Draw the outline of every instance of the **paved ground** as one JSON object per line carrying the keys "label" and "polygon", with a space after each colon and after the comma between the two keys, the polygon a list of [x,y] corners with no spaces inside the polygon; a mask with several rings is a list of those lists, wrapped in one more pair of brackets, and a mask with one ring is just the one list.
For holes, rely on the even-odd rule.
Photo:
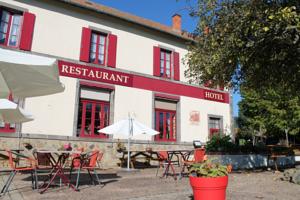
{"label": "paved ground", "polygon": [[[11,190],[7,196],[0,198],[2,200],[18,199],[31,200],[45,199],[54,200],[65,200],[69,199],[76,200],[84,199],[122,200],[126,199],[133,200],[192,200],[192,191],[189,185],[189,181],[187,177],[176,181],[171,177],[161,179],[155,176],[156,169],[147,169],[136,172],[127,173],[123,172],[118,172],[111,170],[100,171],[104,185],[100,185],[94,186],[89,183],[87,174],[82,176],[84,180],[80,187],[80,192],[73,192],[69,187],[52,187],[45,194],[40,194],[36,191],[31,190],[30,175],[17,175]],[[227,192],[227,200],[251,200],[255,199],[272,200],[300,200],[300,185],[297,185],[279,180],[283,173],[263,172],[244,173],[232,173],[229,177],[229,184]],[[3,174],[0,178],[0,186],[2,185],[1,180],[6,178]]]}

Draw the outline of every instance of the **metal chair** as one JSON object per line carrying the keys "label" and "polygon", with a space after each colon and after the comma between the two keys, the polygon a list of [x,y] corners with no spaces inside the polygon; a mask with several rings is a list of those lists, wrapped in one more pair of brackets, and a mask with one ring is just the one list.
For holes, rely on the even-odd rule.
{"label": "metal chair", "polygon": [[[15,176],[18,172],[22,173],[23,172],[29,172],[31,173],[32,181],[32,189],[37,189],[37,181],[36,166],[37,164],[35,159],[28,157],[22,154],[18,153],[8,150],[6,150],[9,159],[9,163],[11,170],[9,177],[3,187],[0,193],[0,196],[4,195],[7,193],[10,186]],[[23,163],[23,161],[25,165],[19,166],[19,163]]]}
{"label": "metal chair", "polygon": [[77,190],[79,186],[80,171],[81,172],[83,170],[87,170],[91,180],[94,185],[95,185],[95,182],[91,174],[91,171],[93,171],[95,176],[98,183],[99,184],[101,184],[101,182],[96,171],[97,166],[96,168],[97,162],[100,160],[97,158],[101,158],[103,157],[103,153],[98,151],[99,150],[95,150],[85,155],[81,155],[73,158],[70,171],[70,180],[71,178],[73,169],[77,169],[76,188]]}
{"label": "metal chair", "polygon": [[173,176],[175,180],[177,179],[175,170],[174,166],[172,162],[169,158],[168,153],[167,151],[159,151],[158,154],[158,158],[159,164],[157,169],[156,176],[157,176],[159,168],[162,166],[166,168],[165,169],[163,173],[162,177],[167,177],[167,175],[168,177],[170,166],[173,173]]}
{"label": "metal chair", "polygon": [[195,163],[199,163],[202,162],[207,159],[207,156],[205,154],[205,149],[203,148],[198,148],[194,150],[194,155],[193,153],[194,158],[191,160],[189,160],[189,154],[188,157],[184,158],[183,157],[181,170],[180,177],[182,177],[186,167],[188,170],[190,166]]}

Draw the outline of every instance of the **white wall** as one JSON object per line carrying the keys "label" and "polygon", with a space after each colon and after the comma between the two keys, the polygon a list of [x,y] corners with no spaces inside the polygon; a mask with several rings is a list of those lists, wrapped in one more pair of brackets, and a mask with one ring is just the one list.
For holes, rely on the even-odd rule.
{"label": "white wall", "polygon": [[[228,104],[221,103],[210,101],[192,98],[186,97],[181,97],[180,101],[181,109],[180,108],[181,114],[181,119],[180,117],[181,125],[181,142],[191,142],[194,140],[199,140],[204,142],[208,140],[208,115],[217,115],[223,117],[223,129],[230,129],[230,105]],[[189,121],[190,117],[190,112],[199,110],[200,116],[200,120],[199,124],[194,124]]]}
{"label": "white wall", "polygon": [[[18,1],[10,0],[0,0],[0,1],[28,9],[28,10],[36,15],[36,20],[32,47],[32,51],[70,59],[79,60],[82,28],[90,26],[110,31],[118,36],[117,57],[117,68],[133,71],[150,75],[153,75],[153,46],[157,46],[159,44],[171,48],[180,53],[180,61],[186,52],[186,48],[182,48],[183,44],[178,43],[164,38],[157,32],[154,34],[137,29],[137,28],[119,21],[109,19],[104,17],[99,17],[91,12],[75,9],[77,10],[72,10],[70,6],[63,4],[56,4],[61,6],[59,6],[31,0],[29,4],[26,4]],[[183,75],[184,71],[183,65],[180,74],[180,79],[185,80]]]}
{"label": "white wall", "polygon": [[[114,117],[114,122],[116,122],[120,120],[128,118],[128,114],[129,114],[140,122],[148,126],[153,128],[152,125],[152,116],[153,112],[152,97],[152,93],[153,92],[144,90],[132,88],[121,86],[116,86],[115,90],[115,94]],[[151,140],[151,137],[142,135],[141,136],[137,136],[132,139],[135,139]],[[126,137],[121,138],[120,136],[120,139],[125,139]]]}
{"label": "white wall", "polygon": [[[73,136],[73,125],[75,113],[76,87],[76,79],[64,77],[60,77],[61,82],[65,85],[65,91],[61,93],[39,97],[26,98],[24,108],[30,112],[34,117],[33,121],[22,124],[22,133],[39,134],[48,135]],[[77,110],[76,113],[77,116]]]}

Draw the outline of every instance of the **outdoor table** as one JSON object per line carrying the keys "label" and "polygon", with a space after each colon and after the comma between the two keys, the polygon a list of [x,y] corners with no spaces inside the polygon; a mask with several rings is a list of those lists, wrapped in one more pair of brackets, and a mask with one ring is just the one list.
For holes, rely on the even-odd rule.
{"label": "outdoor table", "polygon": [[[134,162],[136,159],[136,158],[141,156],[145,158],[146,159],[146,163],[150,164],[150,160],[158,160],[158,152],[156,151],[148,151],[143,150],[139,151],[130,151],[130,158],[131,164],[130,162],[131,166],[133,161]],[[122,150],[122,156],[121,160],[122,164],[127,160],[126,154],[128,157],[128,151],[124,150],[123,152]]]}
{"label": "outdoor table", "polygon": [[[150,151],[143,150],[139,151],[130,151],[130,156],[131,164],[135,161],[137,157],[141,156],[145,158],[148,164],[149,162],[150,164],[150,160],[158,160],[159,156],[158,155],[159,150],[152,150]],[[177,161],[174,162],[177,162],[179,166],[179,156],[180,156],[184,159],[182,160],[186,160],[193,150],[161,150],[163,151],[167,151],[168,155],[168,159],[171,160],[173,159],[173,155],[177,157]],[[128,155],[128,151],[124,150],[126,151],[122,151],[122,157],[121,159],[122,163],[126,161]]]}
{"label": "outdoor table", "polygon": [[[40,192],[41,194],[45,192],[50,186],[53,182],[56,177],[60,177],[60,178],[65,185],[69,186],[75,191],[79,191],[70,181],[64,173],[64,170],[63,170],[66,159],[68,158],[70,154],[80,154],[83,152],[79,151],[66,151],[50,150],[52,151],[44,150],[40,150],[36,151],[39,153],[43,153],[49,161],[52,167],[52,170],[50,171],[49,178],[49,182],[47,185],[45,180],[44,184],[41,187],[42,190]],[[56,159],[54,156],[53,157],[54,153],[57,157]]]}
{"label": "outdoor table", "polygon": [[181,156],[184,161],[186,161],[190,155],[193,151],[194,150],[167,150],[168,154],[169,161],[170,159],[172,162],[173,156],[176,156],[177,157],[177,161],[179,165],[179,156]]}

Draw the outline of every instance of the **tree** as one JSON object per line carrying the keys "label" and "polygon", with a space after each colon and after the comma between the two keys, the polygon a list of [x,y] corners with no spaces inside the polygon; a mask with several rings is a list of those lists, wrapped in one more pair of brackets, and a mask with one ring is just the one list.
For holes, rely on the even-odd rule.
{"label": "tree", "polygon": [[253,90],[246,89],[241,88],[241,94],[243,98],[239,105],[240,110],[239,115],[239,124],[241,128],[241,132],[245,135],[251,135],[255,131],[260,131],[260,129],[266,129],[266,135],[269,136],[285,137],[285,130],[288,130],[289,135],[299,135],[300,131],[300,97],[296,96],[292,98],[289,96],[285,95],[285,91],[278,92],[279,90],[270,89],[264,92],[257,92]]}
{"label": "tree", "polygon": [[245,88],[251,88],[257,91],[268,90],[268,88],[283,88],[288,94],[299,95],[300,91],[300,0],[198,0],[198,5],[196,9],[192,10],[191,15],[199,17],[199,22],[195,31],[197,38],[195,43],[189,47],[189,51],[185,59],[188,68],[185,72],[186,77],[190,78],[190,82],[201,84],[211,82],[215,85],[228,85],[237,88],[241,86]]}

